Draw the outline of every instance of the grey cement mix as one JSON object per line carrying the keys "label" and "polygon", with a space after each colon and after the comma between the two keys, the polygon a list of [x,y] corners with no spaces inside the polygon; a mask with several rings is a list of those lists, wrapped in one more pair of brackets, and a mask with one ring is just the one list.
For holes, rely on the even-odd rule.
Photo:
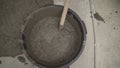
{"label": "grey cement mix", "polygon": [[10,56],[15,57],[17,55],[21,54],[21,52],[19,48],[18,49],[19,43],[18,39],[19,37],[20,29],[22,24],[24,24],[24,21],[29,14],[35,10],[41,7],[49,4],[53,4],[53,0],[0,0],[0,56]]}
{"label": "grey cement mix", "polygon": [[31,45],[27,45],[28,49],[33,57],[38,60],[38,62],[42,63],[43,64],[54,65],[58,65],[66,62],[70,59],[74,57],[79,48],[78,46],[80,45],[76,44],[79,40],[80,43],[80,41],[78,37],[81,35],[79,34],[78,34],[75,27],[77,26],[73,26],[68,20],[65,21],[65,25],[63,30],[59,30],[58,25],[59,27],[59,19],[61,18],[53,17],[48,17],[46,18],[45,18],[41,20],[36,24],[32,30],[31,34],[30,35],[29,44]]}

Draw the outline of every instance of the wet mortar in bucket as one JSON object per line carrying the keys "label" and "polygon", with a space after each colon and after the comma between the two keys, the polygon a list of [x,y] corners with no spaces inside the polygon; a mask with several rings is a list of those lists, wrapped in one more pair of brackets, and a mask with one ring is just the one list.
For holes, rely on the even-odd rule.
{"label": "wet mortar in bucket", "polygon": [[59,30],[58,25],[59,27],[59,19],[61,18],[55,17],[47,17],[41,20],[36,24],[32,30],[30,37],[30,44],[31,44],[29,48],[32,53],[32,55],[36,56],[38,60],[42,61],[42,63],[52,65],[57,64],[55,65],[66,62],[72,57],[73,57],[73,54],[76,53],[76,50],[79,49],[78,40],[80,43],[80,41],[79,37],[81,36],[79,31],[78,33],[76,30],[76,27],[71,24],[67,19],[65,22],[65,24],[63,30]]}

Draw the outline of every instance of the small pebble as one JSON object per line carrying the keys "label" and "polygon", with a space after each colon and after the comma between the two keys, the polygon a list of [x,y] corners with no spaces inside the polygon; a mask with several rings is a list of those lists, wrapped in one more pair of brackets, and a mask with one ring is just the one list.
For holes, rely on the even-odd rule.
{"label": "small pebble", "polygon": [[26,66],[28,63],[25,63]]}
{"label": "small pebble", "polygon": [[118,11],[115,11],[115,13],[118,13]]}
{"label": "small pebble", "polygon": [[2,64],[2,61],[0,59],[0,64]]}
{"label": "small pebble", "polygon": [[20,62],[25,63],[25,58],[21,56],[19,56],[18,59]]}

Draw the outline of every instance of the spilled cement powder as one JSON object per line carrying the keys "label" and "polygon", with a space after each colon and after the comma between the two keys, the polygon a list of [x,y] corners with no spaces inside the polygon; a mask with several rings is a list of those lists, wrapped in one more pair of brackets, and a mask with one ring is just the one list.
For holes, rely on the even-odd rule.
{"label": "spilled cement powder", "polygon": [[45,18],[38,22],[34,27],[31,33],[30,38],[30,42],[29,40],[30,45],[28,45],[28,47],[31,52],[30,52],[35,59],[37,59],[38,62],[45,64],[51,65],[55,65],[59,64],[58,65],[68,61],[69,59],[73,57],[78,48],[79,48],[77,44],[76,44],[78,40],[78,36],[77,32],[75,28],[76,27],[70,24],[72,23],[68,23],[70,22],[66,20],[65,23],[64,29],[63,30],[59,30],[58,27],[59,22],[59,18],[55,17],[49,17]]}

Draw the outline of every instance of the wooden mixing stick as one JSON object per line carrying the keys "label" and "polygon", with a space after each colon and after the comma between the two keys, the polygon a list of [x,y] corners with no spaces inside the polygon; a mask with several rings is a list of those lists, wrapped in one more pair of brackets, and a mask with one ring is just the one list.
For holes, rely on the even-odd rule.
{"label": "wooden mixing stick", "polygon": [[63,29],[66,17],[68,9],[70,2],[70,0],[66,0],[63,11],[62,16],[60,21],[60,25],[59,26],[60,30]]}

